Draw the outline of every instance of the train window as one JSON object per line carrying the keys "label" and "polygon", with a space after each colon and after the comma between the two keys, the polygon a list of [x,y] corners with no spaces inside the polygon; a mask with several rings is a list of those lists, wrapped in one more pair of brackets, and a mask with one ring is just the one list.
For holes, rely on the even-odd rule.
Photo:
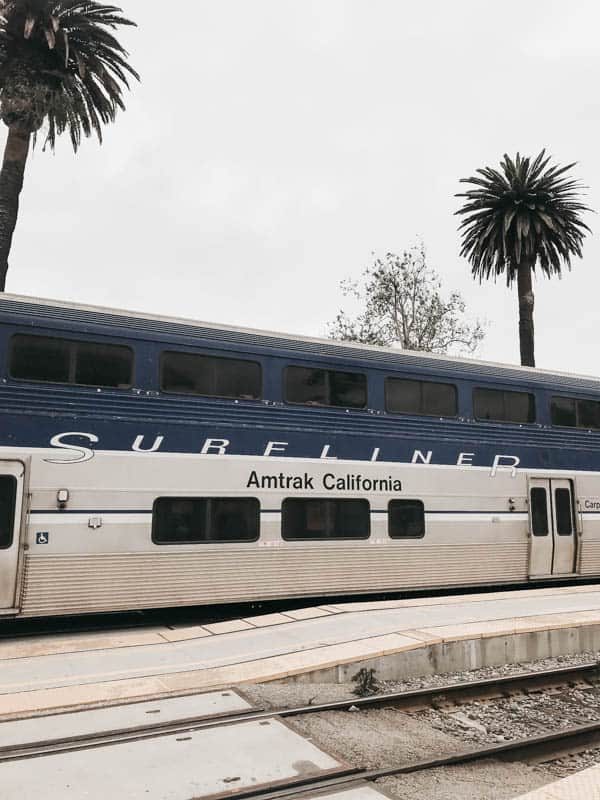
{"label": "train window", "polygon": [[547,497],[546,490],[541,487],[534,487],[530,491],[532,531],[534,536],[547,536],[549,531],[548,524],[548,518]]}
{"label": "train window", "polygon": [[75,383],[79,385],[126,388],[132,385],[132,351],[127,347],[84,342],[79,342],[77,346],[75,369]]}
{"label": "train window", "polygon": [[553,425],[564,427],[576,427],[590,430],[600,430],[600,402],[596,401],[563,397],[556,397],[551,398],[551,420]]}
{"label": "train window", "polygon": [[367,539],[370,534],[370,508],[367,500],[357,499],[342,499],[338,500],[320,499],[288,498],[282,502],[282,536],[284,540],[358,539]]}
{"label": "train window", "polygon": [[535,399],[533,394],[520,392],[504,391],[505,417],[506,421],[525,423],[530,423],[535,422],[536,416]]}
{"label": "train window", "polygon": [[15,477],[10,475],[2,475],[0,478],[0,550],[9,548],[13,542],[17,481]]}
{"label": "train window", "polygon": [[258,400],[262,394],[262,371],[259,362],[230,358],[215,357],[197,354],[176,352],[164,352],[161,359],[161,390],[166,392],[204,396]]}
{"label": "train window", "polygon": [[577,427],[577,415],[576,400],[571,398],[561,397],[553,397],[551,401],[551,418],[552,424],[556,426],[573,427]]}
{"label": "train window", "polygon": [[18,379],[33,380],[49,382],[69,383],[71,353],[70,348],[70,343],[61,340],[32,336],[17,335],[12,338],[9,359],[9,370],[11,377]]}
{"label": "train window", "polygon": [[294,403],[352,408],[364,408],[367,403],[367,393],[366,378],[364,374],[303,367],[290,366],[285,369],[285,398],[287,402]]}
{"label": "train window", "polygon": [[456,417],[458,412],[457,399],[457,391],[455,385],[428,381],[420,381],[409,379],[387,378],[385,384],[385,398],[386,410],[391,413],[397,413],[446,417]]}
{"label": "train window", "polygon": [[425,534],[425,524],[424,503],[418,500],[401,500],[391,500],[388,505],[388,531],[390,538],[422,538]]}
{"label": "train window", "polygon": [[336,371],[328,371],[329,383],[329,404],[333,406],[352,408],[364,408],[367,403],[367,397],[366,376],[362,374]]}
{"label": "train window", "polygon": [[295,367],[288,367],[285,371],[285,397],[288,402],[321,405],[329,405],[328,400],[327,375],[326,370]]}
{"label": "train window", "polygon": [[588,429],[600,430],[600,402],[589,400],[577,400],[577,417],[578,427]]}
{"label": "train window", "polygon": [[132,385],[133,363],[133,351],[126,346],[83,341],[75,341],[21,334],[14,336],[11,341],[9,361],[9,375],[15,379],[98,387],[117,388],[128,388]]}
{"label": "train window", "polygon": [[431,382],[422,382],[423,400],[423,413],[430,415],[451,417],[456,416],[458,412],[457,405],[457,391],[454,385]]}
{"label": "train window", "polygon": [[559,488],[555,490],[555,497],[557,534],[569,537],[572,533],[572,517],[571,494],[570,490],[566,488]]}
{"label": "train window", "polygon": [[520,423],[534,423],[536,416],[534,395],[527,393],[492,389],[476,388],[473,393],[473,401],[474,415],[477,420]]}
{"label": "train window", "polygon": [[153,506],[152,540],[155,544],[187,544],[221,542],[240,542],[255,541],[259,538],[260,520],[260,504],[256,498],[166,498],[157,498]]}

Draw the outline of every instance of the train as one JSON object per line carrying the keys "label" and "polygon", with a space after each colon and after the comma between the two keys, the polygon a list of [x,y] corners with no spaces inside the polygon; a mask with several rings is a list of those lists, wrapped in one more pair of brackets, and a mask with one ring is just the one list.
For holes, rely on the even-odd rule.
{"label": "train", "polygon": [[600,379],[445,356],[299,336],[7,294],[0,296],[0,618],[11,619],[325,597],[533,584],[549,580],[580,580],[600,576]]}

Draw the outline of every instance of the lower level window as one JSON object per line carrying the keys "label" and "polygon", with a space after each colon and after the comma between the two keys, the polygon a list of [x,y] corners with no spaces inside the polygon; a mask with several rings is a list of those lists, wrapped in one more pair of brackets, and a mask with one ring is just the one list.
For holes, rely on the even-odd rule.
{"label": "lower level window", "polygon": [[370,508],[367,500],[358,499],[343,499],[337,500],[291,498],[283,501],[282,510],[282,537],[286,540],[359,539],[367,539],[370,534]]}
{"label": "lower level window", "polygon": [[9,548],[13,543],[15,512],[17,481],[15,477],[11,475],[0,475],[0,550]]}
{"label": "lower level window", "polygon": [[388,531],[390,538],[422,538],[425,534],[425,524],[424,505],[422,501],[418,500],[400,499],[402,500],[391,500],[388,506]]}
{"label": "lower level window", "polygon": [[185,544],[219,542],[237,542],[254,541],[258,539],[260,527],[260,504],[256,498],[195,498],[167,497],[156,499],[153,509],[152,540],[157,544]]}

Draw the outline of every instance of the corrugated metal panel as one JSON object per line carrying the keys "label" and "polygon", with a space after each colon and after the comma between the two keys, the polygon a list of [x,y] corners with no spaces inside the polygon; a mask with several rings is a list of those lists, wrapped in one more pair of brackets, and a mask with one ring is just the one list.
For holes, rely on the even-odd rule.
{"label": "corrugated metal panel", "polygon": [[133,608],[223,603],[249,600],[369,592],[426,586],[449,586],[526,580],[528,545],[523,539],[501,543],[478,542],[474,545],[430,545],[401,543],[397,546],[345,545],[269,548],[252,551],[217,553],[102,554],[86,555],[26,556],[22,610],[25,615],[115,610]]}
{"label": "corrugated metal panel", "polygon": [[254,403],[192,398],[183,401],[179,399],[81,390],[73,387],[66,389],[40,387],[33,385],[24,388],[4,385],[0,391],[0,411],[14,415],[25,414],[58,415],[141,422],[155,422],[203,426],[255,427],[268,425],[271,431],[299,428],[304,432],[362,435],[403,438],[432,436],[438,438],[442,435],[445,441],[462,443],[472,439],[483,445],[566,447],[572,450],[588,451],[600,445],[600,433],[574,429],[556,429],[535,425],[520,426],[444,419],[417,418],[364,411],[344,413],[337,409],[295,407],[258,402]]}
{"label": "corrugated metal panel", "polygon": [[581,566],[580,570],[582,575],[600,575],[600,541],[587,541],[584,539],[582,543],[580,561]]}
{"label": "corrugated metal panel", "polygon": [[387,351],[325,341],[301,339],[258,332],[209,327],[200,323],[134,316],[98,310],[64,306],[56,306],[0,297],[0,311],[23,317],[26,325],[33,326],[55,321],[110,328],[113,335],[152,334],[153,338],[171,336],[185,338],[191,343],[200,341],[205,344],[232,344],[253,350],[298,352],[307,355],[311,354],[328,358],[361,360],[372,365],[423,369],[440,374],[486,376],[508,381],[518,381],[524,384],[600,391],[600,381],[590,377],[550,373],[542,371],[522,370],[506,366],[459,359],[432,358],[413,353]]}

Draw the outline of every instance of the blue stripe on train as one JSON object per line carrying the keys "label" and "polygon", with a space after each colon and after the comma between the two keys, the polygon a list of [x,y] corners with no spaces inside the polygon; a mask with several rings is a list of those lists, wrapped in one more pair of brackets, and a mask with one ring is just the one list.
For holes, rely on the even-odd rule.
{"label": "blue stripe on train", "polygon": [[[0,418],[0,447],[48,448],[52,438],[60,434],[64,445],[111,451],[131,451],[136,439],[142,449],[150,449],[158,436],[162,437],[158,453],[200,453],[207,440],[228,440],[227,455],[263,456],[269,442],[276,443],[271,449],[271,456],[299,459],[319,459],[328,444],[327,456],[345,460],[370,462],[375,455],[377,462],[411,463],[417,450],[426,457],[431,450],[430,463],[434,465],[453,465],[491,467],[497,454],[516,457],[520,460],[519,466],[531,469],[546,469],[600,471],[600,451],[596,436],[589,436],[586,442],[580,441],[578,446],[552,446],[544,443],[543,433],[528,443],[514,441],[510,431],[506,431],[505,442],[479,441],[472,436],[447,440],[444,424],[440,422],[438,435],[433,436],[430,428],[425,436],[403,433],[400,423],[395,435],[379,435],[375,433],[341,433],[332,425],[328,431],[316,431],[293,427],[271,430],[266,419],[264,425],[243,426],[195,423],[179,424],[138,422],[78,416],[66,416],[3,414]],[[73,459],[75,451],[56,448],[56,459]],[[218,441],[208,452],[217,453]],[[267,462],[261,460],[260,468],[264,469]]]}

